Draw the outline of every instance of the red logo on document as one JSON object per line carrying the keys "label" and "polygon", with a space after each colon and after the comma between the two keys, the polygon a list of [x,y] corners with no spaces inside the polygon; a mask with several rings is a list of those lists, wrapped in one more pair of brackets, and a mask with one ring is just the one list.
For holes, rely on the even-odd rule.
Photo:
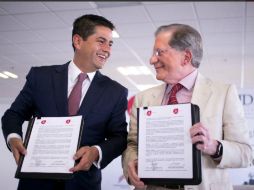
{"label": "red logo on document", "polygon": [[150,111],[147,111],[147,116],[151,116],[152,112],[153,111],[148,110]]}
{"label": "red logo on document", "polygon": [[66,124],[68,124],[72,121],[69,119],[68,119],[66,120]]}
{"label": "red logo on document", "polygon": [[174,114],[177,114],[179,110],[177,109],[179,108],[174,108],[173,111]]}
{"label": "red logo on document", "polygon": [[41,124],[45,124],[46,122],[46,120],[42,120],[41,123]]}

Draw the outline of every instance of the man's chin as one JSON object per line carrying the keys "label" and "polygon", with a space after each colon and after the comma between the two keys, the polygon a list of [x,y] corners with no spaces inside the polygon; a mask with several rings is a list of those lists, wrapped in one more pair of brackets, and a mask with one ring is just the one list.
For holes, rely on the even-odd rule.
{"label": "man's chin", "polygon": [[162,80],[163,79],[161,75],[156,74],[156,79],[158,80]]}
{"label": "man's chin", "polygon": [[97,69],[102,69],[104,67],[105,63],[106,62],[99,62],[101,63],[97,63],[96,66]]}
{"label": "man's chin", "polygon": [[105,65],[97,65],[96,68],[98,70],[102,69],[104,66]]}

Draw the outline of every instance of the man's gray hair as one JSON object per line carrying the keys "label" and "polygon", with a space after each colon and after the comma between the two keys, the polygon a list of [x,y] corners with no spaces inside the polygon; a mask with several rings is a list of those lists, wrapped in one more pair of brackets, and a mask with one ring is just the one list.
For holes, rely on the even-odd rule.
{"label": "man's gray hair", "polygon": [[179,51],[189,50],[192,54],[192,60],[191,62],[194,67],[198,68],[202,59],[203,55],[203,50],[202,39],[200,34],[197,30],[192,27],[188,25],[174,23],[176,24],[165,25],[161,26],[156,30],[155,35],[156,37],[159,33],[164,32],[168,32],[168,31],[172,32],[172,36],[168,43],[170,47],[171,47]]}

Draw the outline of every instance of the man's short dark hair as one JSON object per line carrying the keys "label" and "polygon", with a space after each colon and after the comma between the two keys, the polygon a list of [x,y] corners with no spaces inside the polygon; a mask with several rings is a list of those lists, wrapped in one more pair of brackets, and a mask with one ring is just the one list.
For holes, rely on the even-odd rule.
{"label": "man's short dark hair", "polygon": [[[80,35],[83,39],[84,40],[85,40],[91,35],[95,33],[95,27],[98,26],[103,26],[109,28],[113,31],[115,28],[115,27],[112,22],[101,16],[90,14],[86,14],[88,15],[79,16],[81,17],[76,18],[73,24],[72,37],[76,34]],[[75,48],[73,43],[72,41],[72,45],[75,52]]]}

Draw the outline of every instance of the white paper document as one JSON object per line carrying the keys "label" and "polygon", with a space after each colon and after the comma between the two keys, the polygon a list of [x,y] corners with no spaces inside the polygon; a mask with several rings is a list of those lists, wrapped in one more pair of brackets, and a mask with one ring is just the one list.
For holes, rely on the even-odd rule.
{"label": "white paper document", "polygon": [[76,152],[81,128],[82,116],[74,116],[70,117],[47,117],[35,118],[30,136],[27,147],[27,153],[24,158],[22,166],[20,172],[28,172],[51,173],[73,173],[68,170],[74,166],[75,160],[74,162],[73,157]]}
{"label": "white paper document", "polygon": [[138,133],[138,176],[141,178],[193,178],[193,161],[192,152],[193,150],[189,130],[192,125],[191,104],[174,104],[176,105],[153,106],[151,107],[139,108]]}

